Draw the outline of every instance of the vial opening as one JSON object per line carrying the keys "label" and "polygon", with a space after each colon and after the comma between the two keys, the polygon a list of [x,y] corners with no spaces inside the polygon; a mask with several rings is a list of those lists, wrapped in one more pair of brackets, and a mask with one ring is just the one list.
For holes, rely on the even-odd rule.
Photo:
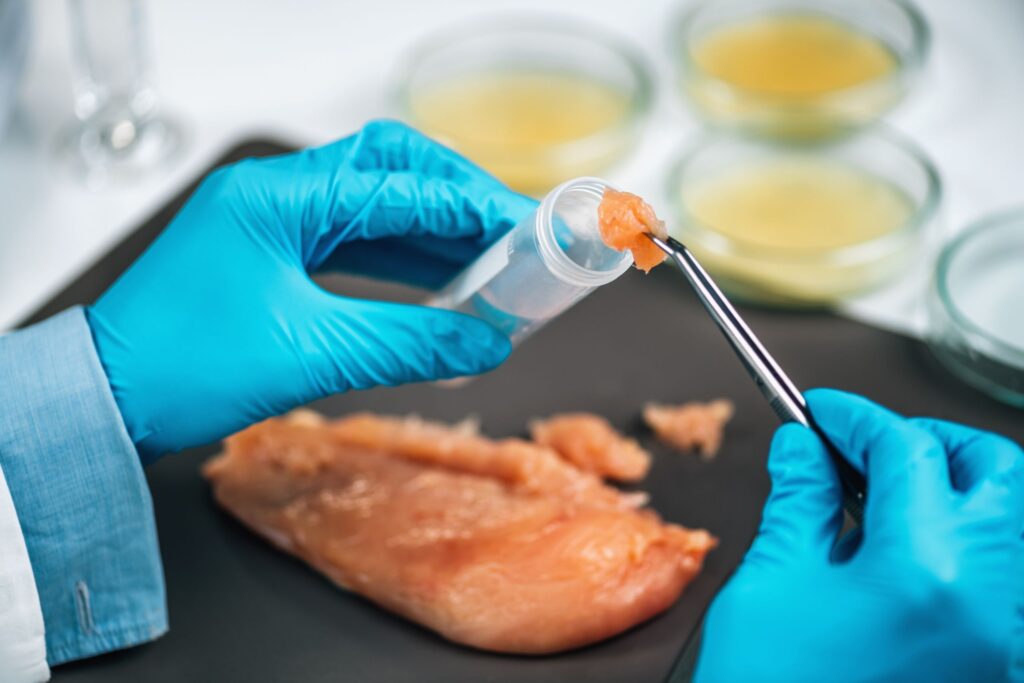
{"label": "vial opening", "polygon": [[541,254],[550,271],[562,280],[578,286],[593,287],[611,282],[631,266],[632,258],[628,251],[620,252],[610,248],[603,242],[598,226],[598,209],[605,189],[611,185],[598,178],[578,178],[562,184],[545,197],[537,214],[537,236]]}

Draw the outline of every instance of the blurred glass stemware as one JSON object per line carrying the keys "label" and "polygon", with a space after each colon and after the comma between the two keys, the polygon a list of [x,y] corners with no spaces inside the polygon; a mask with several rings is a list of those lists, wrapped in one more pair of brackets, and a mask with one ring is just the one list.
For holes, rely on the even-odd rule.
{"label": "blurred glass stemware", "polygon": [[70,15],[75,121],[61,136],[58,150],[75,175],[91,186],[131,180],[170,161],[182,147],[182,133],[179,125],[159,110],[159,98],[152,82],[150,48],[144,24],[145,16],[143,0],[67,0]]}

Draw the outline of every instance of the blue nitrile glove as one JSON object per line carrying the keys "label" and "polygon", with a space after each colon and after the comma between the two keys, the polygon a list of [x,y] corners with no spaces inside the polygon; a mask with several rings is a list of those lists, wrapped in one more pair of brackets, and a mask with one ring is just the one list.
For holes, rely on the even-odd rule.
{"label": "blue nitrile glove", "polygon": [[775,436],[769,458],[772,491],[764,510],[760,531],[741,566],[713,604],[707,617],[695,681],[704,683],[986,682],[1024,679],[1019,648],[1024,627],[1021,586],[1024,579],[1024,452],[1007,439],[947,422],[903,418],[858,396],[818,389],[807,396],[813,416],[841,453],[867,475],[868,489],[862,540],[845,561],[830,561],[830,551],[840,526],[840,487],[821,441],[810,431],[798,425],[784,425]]}
{"label": "blue nitrile glove", "polygon": [[460,156],[403,125],[387,121],[370,123],[358,134],[327,146],[268,159],[244,161],[212,173],[148,251],[87,311],[96,346],[131,438],[145,461],[170,451],[214,441],[257,421],[330,394],[348,390],[480,373],[499,364],[511,350],[507,339],[482,321],[462,314],[416,306],[351,299],[325,292],[307,274],[326,269],[340,269],[437,287],[533,208],[536,202],[516,194]]}

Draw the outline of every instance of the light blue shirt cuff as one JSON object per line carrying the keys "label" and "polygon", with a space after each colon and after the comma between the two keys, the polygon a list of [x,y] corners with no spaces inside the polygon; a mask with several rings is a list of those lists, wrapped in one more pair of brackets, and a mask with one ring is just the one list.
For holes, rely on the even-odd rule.
{"label": "light blue shirt cuff", "polygon": [[37,585],[46,631],[47,659],[51,665],[149,641],[167,631],[165,590],[151,499],[136,450],[127,433],[96,352],[83,309],[76,307],[27,329],[0,337],[0,462],[16,509]]}

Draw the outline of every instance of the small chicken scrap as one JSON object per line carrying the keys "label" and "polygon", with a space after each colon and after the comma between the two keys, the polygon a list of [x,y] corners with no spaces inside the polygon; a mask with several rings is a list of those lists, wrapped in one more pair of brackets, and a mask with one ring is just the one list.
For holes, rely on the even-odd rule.
{"label": "small chicken scrap", "polygon": [[734,413],[734,404],[730,401],[723,398],[706,403],[691,402],[680,405],[670,405],[650,403],[643,408],[643,420],[663,442],[682,451],[690,451],[694,449],[705,459],[711,459],[716,455],[722,441],[725,424],[730,420]]}
{"label": "small chicken scrap", "polygon": [[225,453],[208,462],[203,470],[220,505],[274,545],[301,558],[336,583],[461,645],[507,653],[544,654],[585,646],[623,632],[669,608],[699,572],[706,555],[718,542],[710,533],[663,522],[654,511],[639,508],[638,497],[613,488],[546,447],[518,439],[490,440],[468,427],[451,427],[414,418],[395,418],[362,413],[331,422],[308,412],[260,423],[225,440]]}
{"label": "small chicken scrap", "polygon": [[603,478],[626,482],[634,482],[644,479],[650,467],[652,457],[637,442],[618,433],[605,418],[589,413],[565,413],[530,422],[530,434],[534,442],[551,448],[564,458],[582,470],[594,473]]}

